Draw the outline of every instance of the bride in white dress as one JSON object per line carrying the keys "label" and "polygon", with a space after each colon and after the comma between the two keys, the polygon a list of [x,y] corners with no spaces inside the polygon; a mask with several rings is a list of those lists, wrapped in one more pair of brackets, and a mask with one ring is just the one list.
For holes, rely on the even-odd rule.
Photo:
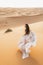
{"label": "bride in white dress", "polygon": [[18,46],[22,53],[22,59],[24,59],[30,56],[29,55],[29,54],[31,50],[30,49],[31,47],[35,47],[36,45],[36,36],[34,32],[30,30],[29,25],[27,24],[25,24],[25,34],[24,34],[19,42]]}

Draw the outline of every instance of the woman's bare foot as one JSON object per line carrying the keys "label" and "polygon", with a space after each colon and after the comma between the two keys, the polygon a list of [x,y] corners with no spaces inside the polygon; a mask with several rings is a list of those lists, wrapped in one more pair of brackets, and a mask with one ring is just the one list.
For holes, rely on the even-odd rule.
{"label": "woman's bare foot", "polygon": [[29,58],[29,54],[23,53],[22,58],[23,59],[27,58],[28,56]]}

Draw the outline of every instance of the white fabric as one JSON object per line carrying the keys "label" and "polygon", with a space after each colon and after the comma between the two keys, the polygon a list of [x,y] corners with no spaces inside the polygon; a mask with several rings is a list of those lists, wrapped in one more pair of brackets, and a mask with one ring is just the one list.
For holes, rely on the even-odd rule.
{"label": "white fabric", "polygon": [[[35,33],[31,31],[29,35],[22,36],[21,40],[20,40],[18,45],[19,47],[23,47],[26,46],[24,47],[36,46],[36,37]],[[25,40],[25,38],[27,42],[28,43],[24,44]]]}
{"label": "white fabric", "polygon": [[[26,49],[25,50],[26,52],[30,52],[30,50],[29,50],[31,47],[35,47],[36,45],[36,36],[34,32],[30,31],[30,33],[31,34],[22,36],[21,40],[19,42],[18,46],[20,50]],[[26,39],[26,43],[25,45],[25,41]]]}

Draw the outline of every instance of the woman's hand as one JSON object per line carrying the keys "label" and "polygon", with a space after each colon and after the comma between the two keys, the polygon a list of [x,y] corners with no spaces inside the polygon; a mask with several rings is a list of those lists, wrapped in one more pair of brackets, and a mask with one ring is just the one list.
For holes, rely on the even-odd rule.
{"label": "woman's hand", "polygon": [[26,38],[24,42],[25,44],[29,42],[28,40],[27,42]]}

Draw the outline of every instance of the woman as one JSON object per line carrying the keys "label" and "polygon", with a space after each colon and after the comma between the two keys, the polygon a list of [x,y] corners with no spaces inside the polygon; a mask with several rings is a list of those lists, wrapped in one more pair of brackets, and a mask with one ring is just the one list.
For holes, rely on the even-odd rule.
{"label": "woman", "polygon": [[34,33],[34,32],[31,31],[28,24],[25,24],[25,34],[24,34],[19,42],[19,45],[18,46],[22,53],[22,59],[29,57],[30,49],[32,46],[36,46],[36,37]]}

